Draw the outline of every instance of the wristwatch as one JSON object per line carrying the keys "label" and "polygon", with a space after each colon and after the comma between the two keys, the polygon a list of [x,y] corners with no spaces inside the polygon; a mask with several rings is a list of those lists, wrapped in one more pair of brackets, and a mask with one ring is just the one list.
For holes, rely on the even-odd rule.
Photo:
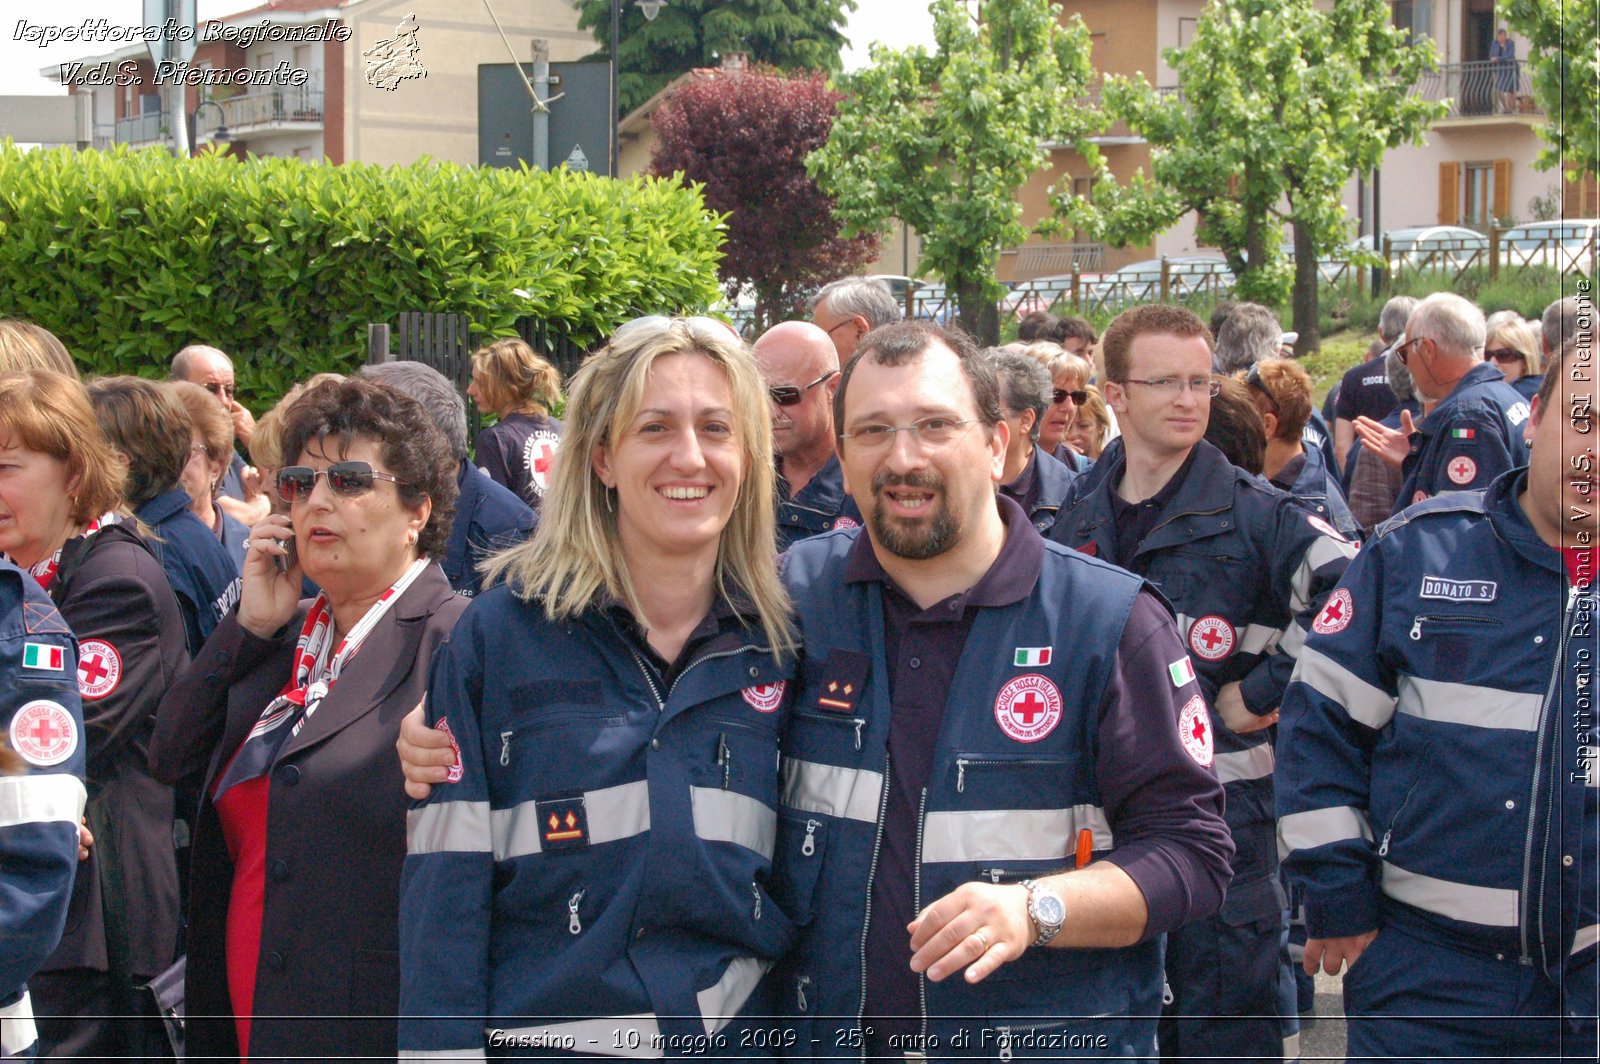
{"label": "wristwatch", "polygon": [[1037,936],[1032,943],[1033,946],[1044,946],[1058,935],[1063,926],[1066,913],[1064,903],[1058,894],[1034,880],[1024,880],[1019,884],[1028,890],[1027,912],[1037,931]]}

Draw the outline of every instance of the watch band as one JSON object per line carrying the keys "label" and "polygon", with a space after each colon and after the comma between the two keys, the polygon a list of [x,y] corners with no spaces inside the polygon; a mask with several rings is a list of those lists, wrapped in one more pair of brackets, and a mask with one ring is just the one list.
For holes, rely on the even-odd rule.
{"label": "watch band", "polygon": [[1041,895],[1046,894],[1057,902],[1058,907],[1062,905],[1060,898],[1053,891],[1049,891],[1036,881],[1031,879],[1021,881],[1019,885],[1025,887],[1028,892],[1027,914],[1036,932],[1036,936],[1031,946],[1045,946],[1059,934],[1064,924],[1064,920],[1051,924],[1042,923],[1036,914],[1037,899]]}

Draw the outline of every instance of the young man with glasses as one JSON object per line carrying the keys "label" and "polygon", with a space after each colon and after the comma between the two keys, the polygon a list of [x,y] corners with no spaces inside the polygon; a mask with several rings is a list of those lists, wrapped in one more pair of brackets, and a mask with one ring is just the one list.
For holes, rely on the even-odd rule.
{"label": "young man with glasses", "polygon": [[1396,347],[1395,354],[1410,371],[1425,409],[1430,402],[1437,404],[1419,424],[1405,413],[1400,429],[1392,429],[1364,417],[1354,423],[1359,438],[1393,468],[1401,469],[1406,475],[1393,513],[1442,492],[1483,489],[1500,474],[1527,462],[1529,453],[1525,436],[1530,406],[1505,380],[1498,367],[1481,359],[1487,331],[1483,313],[1473,304],[1452,292],[1431,294],[1418,305],[1407,322],[1406,340]]}
{"label": "young man with glasses", "polygon": [[777,543],[780,553],[799,540],[836,527],[857,527],[860,523],[860,514],[847,492],[834,446],[833,397],[838,385],[839,364],[835,348],[824,331],[808,322],[793,321],[776,324],[756,341],[752,349],[767,381],[773,424],[773,447],[779,474]]}
{"label": "young man with glasses", "polygon": [[1174,997],[1162,1020],[1161,1052],[1181,1057],[1294,1058],[1299,1019],[1280,990],[1280,943],[1288,927],[1274,840],[1271,726],[1305,634],[1357,548],[1291,497],[1232,465],[1203,438],[1217,381],[1213,378],[1211,334],[1196,316],[1179,306],[1147,305],[1121,313],[1102,337],[1106,400],[1119,419],[1122,443],[1112,442],[1090,475],[1077,480],[1050,538],[1130,570],[1154,583],[1174,606],[1188,655],[1171,662],[1175,674],[1197,675],[1216,743],[1215,767],[1227,794],[1226,817],[1236,845],[1232,885],[1219,914],[1169,933],[1165,972]]}

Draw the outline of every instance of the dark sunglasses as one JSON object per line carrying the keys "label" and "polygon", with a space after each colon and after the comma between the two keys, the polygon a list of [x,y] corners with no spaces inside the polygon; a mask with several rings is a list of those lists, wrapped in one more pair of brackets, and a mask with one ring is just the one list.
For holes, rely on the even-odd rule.
{"label": "dark sunglasses", "polygon": [[1402,365],[1408,365],[1410,353],[1415,346],[1430,339],[1426,337],[1416,337],[1401,344],[1394,348],[1394,352]]}
{"label": "dark sunglasses", "polygon": [[804,393],[822,384],[838,373],[838,370],[829,370],[812,382],[804,386],[788,385],[772,386],[767,389],[769,396],[774,404],[786,407],[798,404],[803,397]]}
{"label": "dark sunglasses", "polygon": [[1484,357],[1486,361],[1491,360],[1498,363],[1507,364],[1521,361],[1524,356],[1514,349],[1506,348],[1485,350]]}
{"label": "dark sunglasses", "polygon": [[1075,390],[1055,389],[1052,393],[1052,404],[1060,404],[1070,396],[1075,405],[1083,406],[1087,401],[1088,395],[1087,390]]}
{"label": "dark sunglasses", "polygon": [[326,475],[331,489],[335,494],[346,497],[358,497],[372,490],[375,480],[384,480],[400,485],[406,483],[391,474],[375,471],[366,461],[347,461],[332,464],[325,470],[316,470],[306,466],[288,466],[279,470],[276,480],[278,494],[286,503],[310,497],[320,476]]}
{"label": "dark sunglasses", "polygon": [[210,382],[203,385],[206,390],[217,396],[231,399],[235,397],[236,391],[236,386],[217,382]]}

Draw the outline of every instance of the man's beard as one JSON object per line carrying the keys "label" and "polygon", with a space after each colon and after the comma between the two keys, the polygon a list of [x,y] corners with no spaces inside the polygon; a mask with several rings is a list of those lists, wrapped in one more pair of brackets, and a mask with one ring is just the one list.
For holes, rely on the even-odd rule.
{"label": "man's beard", "polygon": [[[898,557],[910,560],[923,560],[939,556],[953,547],[960,537],[961,526],[951,513],[945,499],[943,478],[931,472],[902,475],[880,473],[874,476],[871,487],[876,504],[870,519],[872,530],[879,545]],[[916,525],[910,526],[893,521],[886,512],[883,496],[884,490],[893,487],[925,488],[939,494],[927,504],[931,514]]]}

